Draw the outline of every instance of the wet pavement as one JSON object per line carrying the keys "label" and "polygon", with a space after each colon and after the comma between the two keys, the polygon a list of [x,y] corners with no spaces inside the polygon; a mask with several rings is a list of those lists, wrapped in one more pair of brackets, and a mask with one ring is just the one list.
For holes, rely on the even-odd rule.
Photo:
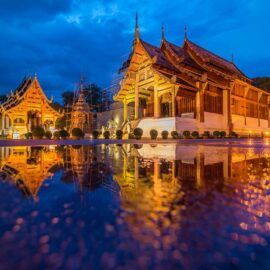
{"label": "wet pavement", "polygon": [[270,152],[263,142],[256,147],[248,147],[235,148],[226,146],[163,144],[149,144],[48,146],[36,147],[22,146],[0,148],[0,265],[1,269],[270,269]]}

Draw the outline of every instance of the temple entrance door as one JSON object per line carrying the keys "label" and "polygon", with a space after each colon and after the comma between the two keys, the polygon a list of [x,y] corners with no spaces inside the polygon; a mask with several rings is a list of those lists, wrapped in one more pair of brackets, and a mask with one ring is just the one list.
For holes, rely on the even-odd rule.
{"label": "temple entrance door", "polygon": [[42,125],[41,117],[41,113],[38,111],[28,111],[27,116],[28,129],[31,130],[35,129],[34,128]]}
{"label": "temple entrance door", "polygon": [[172,111],[171,94],[169,93],[162,95],[160,99],[160,116],[163,117],[171,117],[172,115]]}
{"label": "temple entrance door", "polygon": [[170,104],[168,103],[161,103],[161,117],[170,117]]}

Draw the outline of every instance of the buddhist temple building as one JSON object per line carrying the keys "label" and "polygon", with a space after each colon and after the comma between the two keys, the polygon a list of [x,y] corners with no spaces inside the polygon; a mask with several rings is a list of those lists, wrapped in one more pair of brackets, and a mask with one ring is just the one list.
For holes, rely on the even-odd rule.
{"label": "buddhist temple building", "polygon": [[[162,31],[162,40],[159,48],[144,41],[140,36],[137,17],[132,53],[120,70],[124,73],[119,92],[114,96],[114,100],[124,103],[124,122],[132,121],[133,128],[138,127],[142,128],[144,132],[144,137],[149,136],[150,129],[157,129],[160,135],[162,130],[183,132],[184,130],[204,132],[209,131],[222,130],[227,132],[234,131],[241,135],[253,134],[258,135],[268,132],[270,126],[269,115],[269,106],[270,93],[252,85],[252,80],[245,75],[232,61],[228,61],[192,42],[185,32],[184,41],[181,47],[170,42],[165,38],[164,27]],[[128,115],[128,105],[135,108],[134,118]]]}
{"label": "buddhist temple building", "polygon": [[47,130],[53,131],[55,126],[56,119],[60,116],[60,113],[54,109],[51,105],[52,101],[47,98],[40,85],[37,76],[33,78],[29,77],[25,78],[17,89],[12,93],[8,97],[7,101],[0,105],[0,114],[1,118],[0,125],[0,129],[1,133],[6,135],[12,138],[23,138],[23,135],[28,132],[31,132],[34,127],[41,126]]}
{"label": "buddhist temple building", "polygon": [[79,128],[86,134],[90,134],[92,130],[92,116],[89,105],[86,101],[82,85],[82,82],[81,85],[79,93],[72,107],[71,118],[71,122],[70,131],[74,128]]}

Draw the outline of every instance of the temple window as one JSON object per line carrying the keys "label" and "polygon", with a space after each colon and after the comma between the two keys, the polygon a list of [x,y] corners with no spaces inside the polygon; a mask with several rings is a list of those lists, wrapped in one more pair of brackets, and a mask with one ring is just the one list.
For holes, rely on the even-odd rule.
{"label": "temple window", "polygon": [[21,118],[15,118],[14,123],[14,125],[22,125],[26,122]]}

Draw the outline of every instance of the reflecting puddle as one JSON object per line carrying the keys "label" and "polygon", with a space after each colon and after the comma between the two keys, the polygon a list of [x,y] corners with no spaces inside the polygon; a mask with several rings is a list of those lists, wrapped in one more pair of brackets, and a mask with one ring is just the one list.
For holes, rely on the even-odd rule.
{"label": "reflecting puddle", "polygon": [[2,269],[29,269],[34,267],[76,269],[182,269],[241,269],[268,268],[268,261],[270,234],[270,154],[268,150],[247,148],[239,149],[225,147],[165,145],[123,145],[26,147],[0,148],[0,193],[1,197],[0,210],[1,223],[0,230],[0,256]]}

